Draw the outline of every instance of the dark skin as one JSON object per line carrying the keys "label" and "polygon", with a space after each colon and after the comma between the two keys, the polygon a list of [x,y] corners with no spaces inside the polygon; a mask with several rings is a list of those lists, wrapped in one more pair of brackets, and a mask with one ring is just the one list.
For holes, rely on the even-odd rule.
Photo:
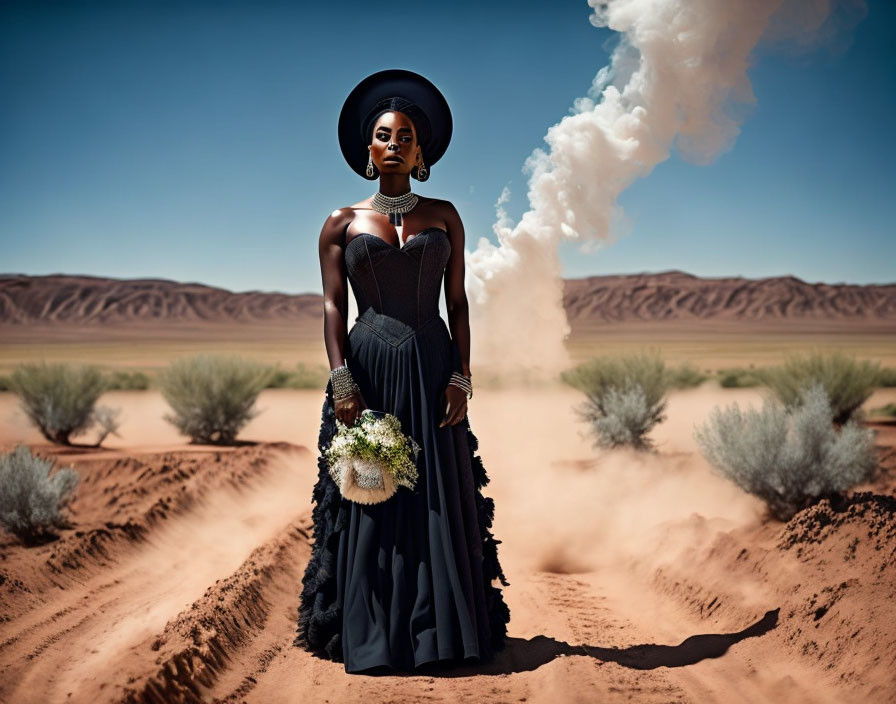
{"label": "dark skin", "polygon": [[[469,375],[470,339],[469,308],[464,283],[464,228],[456,208],[448,201],[420,196],[415,208],[402,215],[402,226],[391,225],[387,216],[372,209],[372,196],[354,205],[334,210],[324,223],[319,240],[319,253],[324,293],[324,337],[331,370],[342,365],[347,336],[348,290],[344,248],[353,237],[365,232],[378,237],[397,247],[429,227],[443,228],[448,234],[451,250],[444,277],[444,287],[449,329],[460,350],[463,374]],[[401,111],[389,111],[380,116],[374,125],[369,150],[379,175],[379,189],[384,195],[397,196],[410,190],[411,170],[420,164],[423,157],[412,121]],[[458,424],[467,415],[467,396],[463,389],[449,383],[440,397],[442,419],[439,427]],[[334,402],[335,417],[346,425],[353,425],[367,406],[360,394]]]}

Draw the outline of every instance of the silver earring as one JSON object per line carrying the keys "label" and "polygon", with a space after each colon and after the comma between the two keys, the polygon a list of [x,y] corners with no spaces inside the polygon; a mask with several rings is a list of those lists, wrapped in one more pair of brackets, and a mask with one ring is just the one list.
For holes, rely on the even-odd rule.
{"label": "silver earring", "polygon": [[372,179],[374,178],[374,166],[372,160],[372,154],[369,153],[369,158],[368,163],[366,168],[366,172],[367,178]]}
{"label": "silver earring", "polygon": [[422,160],[420,164],[417,168],[417,180],[422,182],[427,180],[429,176],[429,172]]}

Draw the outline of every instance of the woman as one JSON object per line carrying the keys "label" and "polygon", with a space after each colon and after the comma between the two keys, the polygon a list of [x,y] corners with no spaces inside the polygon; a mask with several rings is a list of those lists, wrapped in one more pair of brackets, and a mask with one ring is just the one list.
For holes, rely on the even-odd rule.
{"label": "woman", "polygon": [[[379,191],[370,198],[331,213],[322,227],[319,246],[325,305],[325,343],[332,371],[323,406],[319,443],[319,477],[313,492],[314,542],[301,593],[296,644],[322,657],[342,662],[350,673],[379,668],[408,671],[427,663],[487,662],[503,647],[510,613],[495,579],[508,586],[497,557],[497,542],[490,532],[495,503],[480,492],[487,478],[467,416],[467,402],[472,396],[468,307],[464,286],[464,228],[452,203],[411,193],[410,177],[426,181],[431,166],[444,154],[451,136],[452,118],[445,97],[426,79],[411,71],[392,69],[369,75],[348,95],[339,118],[340,149],[353,170],[370,181],[379,178]],[[414,491],[402,487],[385,502],[367,505],[345,500],[329,475],[323,454],[336,430],[335,419],[352,426],[365,408],[391,412],[422,448],[417,460],[419,478]],[[348,335],[346,279],[351,282],[359,313]],[[439,315],[438,302],[443,276],[450,325]]]}

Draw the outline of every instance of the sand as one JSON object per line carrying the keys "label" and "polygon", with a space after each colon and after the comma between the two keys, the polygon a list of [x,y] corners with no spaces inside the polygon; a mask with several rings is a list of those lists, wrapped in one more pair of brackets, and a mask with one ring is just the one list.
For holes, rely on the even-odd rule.
{"label": "sand", "polygon": [[[53,543],[27,548],[0,532],[0,702],[411,702],[424,701],[515,702],[888,702],[896,699],[896,626],[891,605],[896,563],[896,426],[874,422],[883,472],[843,502],[810,507],[785,524],[766,517],[763,504],[709,470],[690,433],[715,404],[761,404],[757,390],[724,390],[708,386],[671,394],[666,421],[652,432],[656,453],[598,450],[571,410],[581,397],[571,389],[478,390],[469,411],[496,504],[494,529],[509,586],[503,589],[512,614],[507,647],[495,663],[426,675],[347,675],[341,664],[319,659],[292,645],[301,577],[310,552],[310,495],[316,475],[316,437],[322,393],[276,390],[263,393],[258,405],[266,410],[240,434],[249,443],[232,448],[189,446],[160,417],[165,405],[154,392],[114,392],[102,400],[123,408],[122,437],[109,437],[103,449],[50,447],[23,421],[11,394],[0,394],[0,450],[21,441],[79,471],[83,479],[71,510],[72,524]],[[879,391],[865,406],[874,407],[893,400],[894,391]]]}

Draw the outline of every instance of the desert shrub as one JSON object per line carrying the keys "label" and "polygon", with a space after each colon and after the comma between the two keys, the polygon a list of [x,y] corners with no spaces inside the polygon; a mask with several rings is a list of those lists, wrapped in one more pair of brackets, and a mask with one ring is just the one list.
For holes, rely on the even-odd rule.
{"label": "desert shrub", "polygon": [[822,385],[831,404],[833,423],[840,424],[846,422],[870,396],[876,387],[880,376],[880,364],[866,361],[861,362],[841,352],[825,353],[815,351],[805,356],[790,354],[783,364],[763,370],[762,375],[763,381],[786,407],[792,408],[799,404],[802,391],[818,383]]}
{"label": "desert shrub", "polygon": [[322,365],[312,367],[303,363],[298,363],[294,370],[284,370],[278,366],[272,371],[271,378],[268,384],[268,388],[318,389],[326,386],[329,376],[329,368]]}
{"label": "desert shrub", "polygon": [[232,444],[241,428],[259,413],[253,409],[258,395],[268,384],[272,371],[269,366],[234,356],[199,355],[194,357],[177,359],[160,372],[157,378],[161,393],[174,412],[163,417],[194,443],[211,444]]}
{"label": "desert shrub", "polygon": [[589,417],[601,446],[606,447],[631,446],[637,449],[645,449],[649,446],[646,435],[656,422],[651,414],[644,392],[638,385],[632,385],[625,389],[610,387],[602,399],[603,415],[594,414]]}
{"label": "desert shrub", "polygon": [[91,419],[91,425],[95,425],[98,427],[99,437],[95,444],[98,448],[110,433],[120,437],[118,432],[119,426],[118,417],[121,411],[121,408],[112,408],[104,405],[95,407],[92,412]]}
{"label": "desert shrub", "polygon": [[719,385],[723,388],[748,388],[760,386],[764,383],[761,372],[751,368],[734,367],[722,369],[717,372],[717,378]]}
{"label": "desert shrub", "polygon": [[890,367],[884,367],[886,368],[881,368],[878,376],[877,385],[881,387],[887,387],[889,388],[896,387],[896,368]]}
{"label": "desert shrub", "polygon": [[0,391],[12,391],[11,381],[8,377],[4,376],[0,376]]}
{"label": "desert shrub", "polygon": [[290,386],[292,375],[292,371],[281,369],[278,364],[271,372],[267,387],[268,388],[289,388]]}
{"label": "desert shrub", "polygon": [[667,369],[668,381],[669,388],[683,389],[699,387],[709,376],[700,370],[696,366],[689,362],[685,362],[675,367]]}
{"label": "desert shrub", "polygon": [[837,430],[832,421],[833,413],[823,385],[819,383],[803,391],[799,406],[788,408],[773,397],[766,399],[760,412],[752,409],[742,412],[736,403],[724,410],[714,408],[705,424],[695,428],[694,435],[702,452],[714,469],[748,492],[764,500],[772,514],[780,520],[788,520],[798,511],[825,497],[836,494],[872,477],[877,467],[873,430],[863,428],[853,419]]}
{"label": "desert shrub", "polygon": [[890,417],[896,417],[896,403],[891,402],[883,406],[878,408],[874,411],[876,415]]}
{"label": "desert shrub", "polygon": [[574,410],[581,418],[590,424],[596,438],[596,445],[603,447],[626,445],[642,450],[650,448],[651,444],[646,436],[650,429],[666,417],[661,414],[666,405],[665,396],[670,383],[670,377],[660,356],[654,352],[628,356],[610,356],[593,358],[573,369],[560,373],[561,380],[585,393],[586,402]]}
{"label": "desert shrub", "polygon": [[28,545],[44,542],[51,534],[53,528],[64,528],[67,524],[60,511],[71,501],[80,476],[71,468],[61,468],[50,475],[54,461],[33,455],[27,446],[19,443],[13,451],[0,455],[0,525]]}
{"label": "desert shrub", "polygon": [[20,398],[20,404],[23,410],[48,441],[63,444],[71,444],[70,437],[86,431],[95,421],[94,407],[98,398],[106,389],[106,382],[98,367],[91,365],[75,365],[42,362],[17,365],[10,378],[12,389]]}
{"label": "desert shrub", "polygon": [[141,371],[136,371],[130,372],[122,370],[115,370],[108,375],[107,380],[107,388],[111,390],[145,390],[149,388],[150,384],[150,380],[147,374]]}

